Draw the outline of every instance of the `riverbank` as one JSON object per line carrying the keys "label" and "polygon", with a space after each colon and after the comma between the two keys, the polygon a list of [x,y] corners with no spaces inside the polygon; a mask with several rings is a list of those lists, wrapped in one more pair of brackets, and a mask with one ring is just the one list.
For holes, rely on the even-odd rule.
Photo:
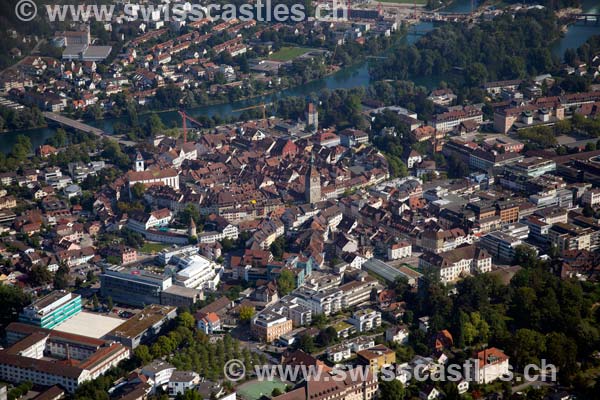
{"label": "riverbank", "polygon": [[[346,67],[325,77],[300,86],[230,103],[189,108],[185,111],[192,117],[203,115],[210,117],[214,115],[231,115],[234,110],[252,106],[262,103],[269,103],[281,98],[293,96],[305,97],[323,90],[348,89],[358,87],[368,87],[371,83],[371,77],[368,70],[368,61],[362,61]],[[600,25],[582,25],[577,24],[570,26],[567,33],[557,41],[556,47],[552,48],[553,54],[563,55],[566,48],[577,48],[594,34],[600,34]],[[34,147],[41,145],[50,137],[55,134],[55,130],[50,128],[42,128],[25,131],[4,133],[0,142],[0,152],[9,153],[19,134],[24,134],[29,137]],[[124,116],[117,118],[108,118],[90,122],[90,125],[95,126],[109,133],[114,133],[113,124],[128,122]],[[159,114],[166,126],[180,126],[180,117],[176,110],[163,110]],[[471,5],[470,0],[457,0],[446,11],[451,12],[469,12]],[[600,12],[600,4],[596,4],[595,0],[584,0],[582,9],[586,12]],[[410,79],[419,85],[430,87],[435,86],[435,79]],[[424,32],[434,29],[434,25],[430,23],[421,23],[415,26],[417,31]],[[414,43],[422,36],[406,32],[405,38],[408,43]],[[140,123],[144,122],[152,112],[148,112],[140,115]]]}

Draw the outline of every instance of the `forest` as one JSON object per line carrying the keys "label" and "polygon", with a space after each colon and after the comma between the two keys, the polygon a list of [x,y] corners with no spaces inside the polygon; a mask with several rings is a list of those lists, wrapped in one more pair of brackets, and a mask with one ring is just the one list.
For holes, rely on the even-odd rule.
{"label": "forest", "polygon": [[490,81],[523,78],[551,71],[557,66],[557,60],[553,59],[550,49],[550,44],[559,37],[560,31],[558,21],[552,12],[545,10],[531,10],[517,13],[514,18],[510,15],[503,15],[473,27],[466,24],[447,24],[430,32],[413,45],[399,49],[384,60],[371,66],[371,72],[374,80],[393,79],[405,80],[409,77],[447,76],[452,72],[458,72],[454,78],[463,77],[465,86],[474,87],[479,86],[485,82]]}
{"label": "forest", "polygon": [[[457,359],[470,356],[470,351],[492,346],[503,349],[510,357],[516,373],[529,363],[539,364],[543,358],[558,366],[560,382],[565,386],[571,385],[582,394],[598,393],[599,384],[594,388],[588,386],[589,381],[588,370],[596,365],[593,355],[600,349],[600,309],[595,305],[600,299],[600,287],[593,283],[561,279],[552,272],[559,262],[557,258],[542,262],[534,250],[527,246],[518,246],[514,264],[522,267],[509,282],[502,282],[496,274],[478,275],[464,279],[457,284],[455,294],[448,293],[448,288],[432,280],[427,280],[417,293],[411,292],[405,282],[397,281],[396,293],[411,309],[404,315],[405,323],[411,323],[421,316],[428,315],[434,331],[448,328],[453,335]],[[396,351],[401,359],[411,358],[412,351],[424,355],[428,353],[427,337],[416,328],[411,334],[409,344],[411,349],[401,348]]]}

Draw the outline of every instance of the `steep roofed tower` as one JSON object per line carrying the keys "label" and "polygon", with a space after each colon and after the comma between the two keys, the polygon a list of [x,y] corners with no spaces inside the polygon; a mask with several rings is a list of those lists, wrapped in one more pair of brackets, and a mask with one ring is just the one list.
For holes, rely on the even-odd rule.
{"label": "steep roofed tower", "polygon": [[135,165],[135,171],[137,172],[141,172],[145,170],[144,160],[143,157],[139,151],[138,151],[136,156]]}
{"label": "steep roofed tower", "polygon": [[305,182],[305,197],[307,202],[311,204],[317,202],[321,200],[321,182],[320,175],[317,169],[314,164],[314,155],[311,155],[311,163],[306,175]]}
{"label": "steep roofed tower", "polygon": [[318,111],[316,106],[311,102],[309,102],[307,106],[306,112],[307,130],[317,131],[318,129]]}

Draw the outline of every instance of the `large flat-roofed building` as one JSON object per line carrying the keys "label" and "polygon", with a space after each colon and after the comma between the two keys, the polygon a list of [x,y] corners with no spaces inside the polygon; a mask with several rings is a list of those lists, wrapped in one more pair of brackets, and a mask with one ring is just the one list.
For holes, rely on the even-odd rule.
{"label": "large flat-roofed building", "polygon": [[[181,285],[173,285],[173,280],[171,276],[164,274],[158,274],[145,270],[132,268],[128,268],[121,266],[111,266],[104,269],[100,276],[101,286],[101,295],[106,298],[110,296],[115,302],[140,307],[151,304],[156,304],[176,306],[190,306],[199,300],[202,299],[203,295],[201,290]],[[211,282],[220,278],[215,273]]]}
{"label": "large flat-roofed building", "polygon": [[251,324],[251,331],[256,338],[269,343],[275,340],[281,336],[292,331],[293,327],[292,320],[280,314],[269,310],[265,310],[253,318]]}
{"label": "large flat-roofed building", "polygon": [[511,262],[514,258],[516,254],[516,248],[522,244],[522,240],[514,235],[499,231],[494,231],[482,237],[480,245],[488,251],[492,256],[501,261],[506,262]]}
{"label": "large flat-roofed building", "polygon": [[132,317],[121,325],[110,332],[105,336],[109,339],[115,340],[132,349],[140,345],[157,336],[160,332],[163,326],[170,320],[176,317],[177,313],[175,307],[169,306],[163,306],[154,304],[146,307],[139,313]]}
{"label": "large flat-roofed building", "polygon": [[377,290],[378,292],[381,290],[381,286],[375,278],[368,276],[359,281],[352,281],[342,285],[338,289],[342,291],[342,308],[348,308],[360,304],[369,300],[373,289]]}
{"label": "large flat-roofed building", "polygon": [[104,314],[82,311],[82,312],[62,323],[56,326],[53,330],[63,332],[76,334],[92,338],[102,338],[109,332],[123,323],[123,319]]}
{"label": "large flat-roofed building", "polygon": [[100,276],[101,288],[101,295],[106,298],[110,296],[115,302],[141,307],[145,305],[154,304],[160,304],[161,300],[160,298],[161,292],[172,286],[172,278],[164,275],[136,269],[130,269],[120,266],[113,266],[105,268]]}
{"label": "large flat-roofed building", "polygon": [[552,172],[556,170],[556,163],[552,160],[546,159],[539,157],[529,157],[512,164],[506,165],[505,168],[508,171],[513,173],[517,175],[529,177],[537,177]]}
{"label": "large flat-roofed building", "polygon": [[25,323],[35,325],[44,328],[51,329],[75,315],[81,312],[81,298],[79,295],[64,291],[55,291],[34,302],[23,310],[19,316],[19,321]]}
{"label": "large flat-roofed building", "polygon": [[561,252],[572,250],[595,250],[592,246],[592,235],[594,230],[590,228],[586,228],[568,223],[562,223],[560,222],[552,225],[548,232],[549,239],[552,245],[556,245]]}
{"label": "large flat-roofed building", "polygon": [[166,305],[178,307],[190,307],[197,302],[204,299],[203,292],[199,290],[176,285],[174,285],[161,292],[161,304]]}
{"label": "large flat-roofed building", "polygon": [[8,347],[0,352],[0,380],[17,383],[29,381],[37,385],[47,386],[60,385],[72,394],[80,384],[98,377],[130,356],[130,350],[118,343],[67,333],[49,330],[34,326],[20,323],[10,323],[6,329],[6,335]]}

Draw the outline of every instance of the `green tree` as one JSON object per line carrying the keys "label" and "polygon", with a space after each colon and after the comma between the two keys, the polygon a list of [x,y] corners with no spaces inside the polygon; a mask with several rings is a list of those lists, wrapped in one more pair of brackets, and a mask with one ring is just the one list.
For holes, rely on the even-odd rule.
{"label": "green tree", "polygon": [[239,312],[240,321],[244,322],[245,323],[249,322],[254,316],[255,315],[255,311],[254,307],[245,305],[244,305],[240,307]]}
{"label": "green tree", "polygon": [[28,155],[32,152],[32,145],[30,140],[28,136],[22,135],[17,135],[16,142],[13,146],[11,153],[14,158],[19,161],[22,161],[26,159]]}
{"label": "green tree", "polygon": [[140,345],[134,349],[134,356],[136,357],[138,361],[141,365],[145,365],[151,362],[153,358],[147,345]]}
{"label": "green tree", "polygon": [[539,365],[540,358],[546,350],[546,343],[545,338],[543,335],[536,331],[528,329],[519,329],[516,332],[511,342],[510,349],[511,358],[514,359],[516,365],[522,368],[526,365],[531,364]]}
{"label": "green tree", "polygon": [[337,332],[334,328],[330,326],[320,331],[317,337],[317,342],[322,346],[329,346],[329,345],[337,340]]}
{"label": "green tree", "polygon": [[187,390],[182,394],[178,394],[176,397],[177,400],[202,400],[202,397],[197,390],[193,389],[189,390]]}
{"label": "green tree", "polygon": [[270,247],[270,250],[276,260],[281,260],[284,253],[285,249],[286,240],[284,236],[282,236],[273,241],[273,242]]}
{"label": "green tree", "polygon": [[478,311],[471,313],[466,321],[464,321],[462,328],[462,335],[464,339],[465,344],[468,345],[487,342],[490,333],[490,329],[488,323],[482,318]]}
{"label": "green tree", "polygon": [[444,387],[444,399],[447,400],[460,400],[461,398],[456,383],[452,382],[448,382]]}
{"label": "green tree", "polygon": [[296,281],[293,272],[285,268],[281,273],[279,278],[277,282],[278,286],[279,292],[282,296],[288,294],[296,288]]}
{"label": "green tree", "polygon": [[318,328],[322,328],[328,323],[328,319],[326,315],[322,313],[320,313],[312,316],[312,320],[311,321],[312,325],[318,327]]}
{"label": "green tree", "polygon": [[90,283],[91,283],[95,282],[97,278],[96,277],[93,270],[88,270],[86,274],[86,281]]}
{"label": "green tree", "polygon": [[68,142],[68,140],[66,132],[63,128],[58,128],[54,137],[54,142],[56,146],[57,147],[61,147],[65,146]]}
{"label": "green tree", "polygon": [[403,400],[406,395],[404,387],[400,381],[396,379],[388,380],[387,379],[381,381],[379,385],[380,396],[378,397],[382,400]]}
{"label": "green tree", "polygon": [[472,63],[467,67],[467,71],[466,75],[467,79],[467,84],[472,87],[478,87],[487,80],[488,74],[487,69],[485,65],[481,63]]}
{"label": "green tree", "polygon": [[143,198],[143,195],[145,191],[145,187],[143,183],[137,182],[131,188],[131,192],[135,199],[139,200]]}
{"label": "green tree", "polygon": [[563,333],[551,332],[546,338],[546,356],[552,364],[556,365],[561,370],[572,371],[575,367],[577,351],[577,346],[574,340],[568,337]]}
{"label": "green tree", "polygon": [[22,289],[18,286],[0,285],[0,324],[6,326],[7,324],[16,320],[19,312],[29,303],[30,299],[28,295],[24,293]]}
{"label": "green tree", "polygon": [[183,326],[189,329],[193,329],[195,325],[195,320],[193,315],[188,312],[183,312],[178,315],[177,319],[177,323],[179,326]]}
{"label": "green tree", "polygon": [[536,249],[534,247],[527,245],[520,245],[516,247],[515,253],[515,257],[513,261],[514,264],[517,264],[525,268],[534,268],[540,266],[540,260],[537,253]]}
{"label": "green tree", "polygon": [[46,284],[52,281],[52,275],[50,271],[44,266],[38,265],[34,265],[31,269],[28,275],[30,281],[32,285],[39,286]]}
{"label": "green tree", "polygon": [[69,267],[63,264],[61,265],[60,265],[56,273],[55,272],[54,280],[53,284],[55,289],[62,290],[68,288],[69,284]]}
{"label": "green tree", "polygon": [[302,335],[298,343],[298,348],[305,352],[310,354],[311,353],[315,350],[315,347],[313,337],[307,334],[303,334],[305,335]]}
{"label": "green tree", "polygon": [[146,122],[146,135],[150,137],[154,137],[161,133],[165,130],[165,126],[160,118],[156,113],[152,113]]}
{"label": "green tree", "polygon": [[95,293],[92,298],[92,303],[94,310],[97,310],[99,307],[99,301]]}
{"label": "green tree", "polygon": [[111,312],[114,307],[113,300],[111,296],[108,296],[106,301],[107,307],[109,312]]}

